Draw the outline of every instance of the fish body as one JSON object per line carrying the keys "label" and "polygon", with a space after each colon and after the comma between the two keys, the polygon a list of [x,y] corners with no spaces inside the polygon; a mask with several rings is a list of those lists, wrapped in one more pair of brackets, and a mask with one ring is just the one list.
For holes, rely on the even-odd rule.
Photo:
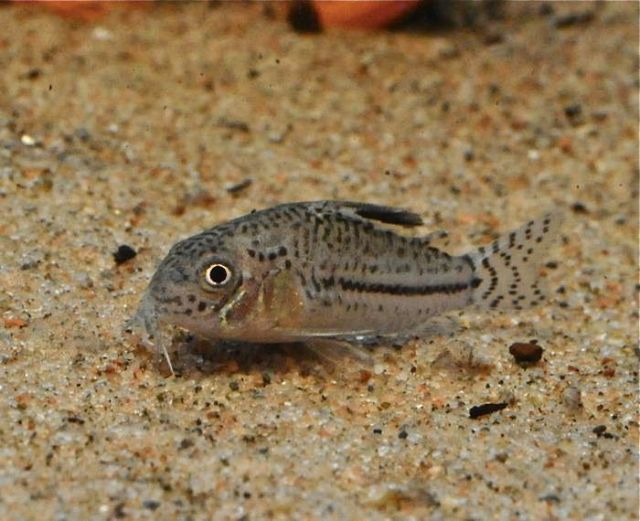
{"label": "fish body", "polygon": [[431,245],[443,232],[409,238],[382,225],[413,227],[423,223],[418,215],[404,210],[370,204],[336,201],[313,202],[285,204],[246,215],[183,240],[173,246],[156,271],[143,298],[134,322],[143,325],[149,338],[158,338],[156,331],[161,324],[166,323],[183,328],[201,337],[263,343],[300,341],[351,336],[389,336],[410,334],[423,328],[428,318],[446,311],[474,305],[500,309],[509,308],[522,309],[542,302],[545,297],[537,279],[540,261],[559,225],[557,216],[550,214],[531,221],[487,246],[461,256],[452,256]]}

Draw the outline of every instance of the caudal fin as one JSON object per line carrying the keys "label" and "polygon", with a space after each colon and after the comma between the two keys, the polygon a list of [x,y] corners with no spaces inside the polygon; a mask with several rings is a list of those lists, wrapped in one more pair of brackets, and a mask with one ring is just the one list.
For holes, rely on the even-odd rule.
{"label": "caudal fin", "polygon": [[546,296],[538,275],[542,258],[555,238],[562,222],[559,213],[549,213],[529,222],[518,229],[501,237],[489,246],[482,247],[468,255],[474,266],[477,286],[474,290],[473,301],[478,306],[496,309],[522,309],[539,304],[545,300]]}

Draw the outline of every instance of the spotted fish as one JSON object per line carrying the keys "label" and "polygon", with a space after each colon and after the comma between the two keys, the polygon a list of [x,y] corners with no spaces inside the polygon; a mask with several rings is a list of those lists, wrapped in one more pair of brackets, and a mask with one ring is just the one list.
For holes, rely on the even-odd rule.
{"label": "spotted fish", "polygon": [[352,337],[407,335],[421,330],[429,318],[446,311],[473,305],[496,309],[521,309],[541,303],[546,298],[537,278],[541,257],[557,232],[560,222],[556,214],[544,215],[503,236],[490,245],[460,256],[452,256],[434,247],[433,243],[446,233],[437,232],[424,236],[406,237],[383,225],[414,227],[423,224],[419,215],[405,210],[370,204],[336,201],[285,204],[246,215],[183,240],[174,245],[155,272],[131,324],[141,326],[145,340],[166,352],[167,339],[160,336],[161,324],[169,324],[183,328],[200,337],[262,343],[291,342]]}

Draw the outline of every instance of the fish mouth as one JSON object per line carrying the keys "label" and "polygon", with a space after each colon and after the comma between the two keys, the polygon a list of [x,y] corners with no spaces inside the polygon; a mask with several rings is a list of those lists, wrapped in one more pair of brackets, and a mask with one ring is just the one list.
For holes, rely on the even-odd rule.
{"label": "fish mouth", "polygon": [[124,333],[134,334],[139,336],[142,343],[147,347],[154,347],[154,339],[158,336],[159,326],[158,315],[155,300],[148,289],[139,304],[136,313],[125,322],[123,329]]}

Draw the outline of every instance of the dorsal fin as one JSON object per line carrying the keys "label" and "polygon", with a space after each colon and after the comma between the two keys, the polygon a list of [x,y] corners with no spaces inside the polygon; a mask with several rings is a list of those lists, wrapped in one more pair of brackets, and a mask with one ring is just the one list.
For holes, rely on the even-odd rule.
{"label": "dorsal fin", "polygon": [[403,209],[373,204],[365,203],[347,202],[336,202],[337,210],[343,209],[364,219],[368,219],[378,221],[383,223],[408,227],[419,226],[423,224],[422,218],[417,214]]}

